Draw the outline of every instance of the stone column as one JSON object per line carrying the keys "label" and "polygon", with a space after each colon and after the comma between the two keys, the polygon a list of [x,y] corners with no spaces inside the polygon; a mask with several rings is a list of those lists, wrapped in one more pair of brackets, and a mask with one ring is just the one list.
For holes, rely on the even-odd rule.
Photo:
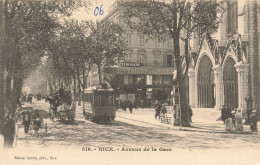
{"label": "stone column", "polygon": [[238,74],[238,108],[242,110],[242,111],[246,110],[246,105],[245,98],[247,97],[248,93],[248,76],[249,68],[249,64],[248,64],[244,62],[240,62],[236,64],[235,63],[235,67]]}
{"label": "stone column", "polygon": [[215,89],[216,93],[214,94],[216,94],[215,107],[216,110],[221,110],[222,107],[224,103],[224,96],[223,79],[223,69],[219,64],[217,65],[216,65],[212,68],[214,72],[214,77]]}
{"label": "stone column", "polygon": [[195,72],[193,68],[190,68],[188,72],[189,80],[189,103],[193,109],[195,106]]}

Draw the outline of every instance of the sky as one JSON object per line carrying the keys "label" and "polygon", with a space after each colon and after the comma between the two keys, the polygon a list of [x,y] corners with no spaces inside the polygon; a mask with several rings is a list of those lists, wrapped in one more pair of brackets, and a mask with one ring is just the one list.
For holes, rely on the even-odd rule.
{"label": "sky", "polygon": [[[98,20],[102,20],[108,13],[108,9],[116,0],[91,0],[93,5],[90,8],[88,13],[82,8],[77,11],[75,11],[73,15],[70,17],[73,18],[80,20],[78,21],[83,20],[94,20],[92,21]],[[99,9],[101,6],[102,5],[103,5],[101,9],[104,11],[103,15],[98,14],[96,17],[94,14],[94,12],[97,6]],[[96,13],[97,15],[97,12]]]}
{"label": "sky", "polygon": [[[75,11],[73,15],[70,17],[73,18],[80,20],[78,21],[85,20],[94,20],[92,21],[101,20],[108,14],[108,8],[117,0],[89,0],[91,1],[93,5],[90,8],[88,13],[82,8],[77,11]],[[238,28],[238,32],[241,34],[245,33],[244,32],[243,18],[241,17],[239,17],[238,20],[239,24]],[[94,14],[94,10],[98,7],[100,8],[101,4],[102,6],[103,4],[102,9],[104,12],[103,16],[98,14],[96,17]],[[244,0],[238,0],[238,12],[239,14],[243,12]],[[218,31],[217,33],[213,35],[213,37],[219,40],[220,38],[220,32]]]}

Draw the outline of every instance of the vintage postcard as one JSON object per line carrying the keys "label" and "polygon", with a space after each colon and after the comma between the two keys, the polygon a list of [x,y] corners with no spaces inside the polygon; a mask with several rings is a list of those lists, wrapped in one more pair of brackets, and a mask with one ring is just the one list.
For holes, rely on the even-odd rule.
{"label": "vintage postcard", "polygon": [[256,0],[55,0],[0,0],[0,165],[36,165],[40,164],[69,165],[190,165],[228,165],[232,164],[243,165],[260,165],[260,138],[259,131],[260,107],[260,1]]}

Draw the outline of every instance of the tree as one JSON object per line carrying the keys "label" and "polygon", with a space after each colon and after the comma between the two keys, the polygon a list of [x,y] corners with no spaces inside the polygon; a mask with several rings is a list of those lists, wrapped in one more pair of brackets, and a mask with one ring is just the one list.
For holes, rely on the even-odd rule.
{"label": "tree", "polygon": [[[86,81],[86,76],[87,78],[86,72],[87,68],[91,65],[91,61],[89,56],[87,44],[86,42],[89,28],[89,23],[85,21],[79,22],[75,20],[70,20],[65,22],[60,35],[60,45],[61,49],[60,54],[62,57],[65,63],[65,68],[69,69],[74,77],[77,79],[78,83],[79,105],[81,104],[81,86],[84,90],[85,89]],[[81,74],[83,77],[83,81],[81,81],[80,76]]]}
{"label": "tree", "polygon": [[0,0],[0,37],[1,35],[0,40],[0,134],[2,134],[3,127],[4,123],[3,121],[4,121],[5,110],[4,109],[4,67],[3,52],[2,50],[4,42],[4,26],[3,19],[4,21],[3,9],[1,4],[3,3],[2,0]]}
{"label": "tree", "polygon": [[[190,38],[192,33],[199,29],[200,33],[209,32],[214,32],[218,27],[219,22],[218,20],[217,13],[223,10],[221,3],[218,3],[214,0],[203,1],[201,0],[196,0],[192,2],[184,0],[167,0],[159,1],[151,0],[153,1],[134,0],[128,1],[122,0],[119,4],[120,8],[122,12],[122,18],[130,28],[135,29],[140,32],[144,34],[150,39],[158,38],[158,39],[163,41],[167,39],[173,40],[173,52],[176,70],[177,71],[176,80],[180,95],[181,112],[182,122],[182,126],[190,126],[187,97],[186,96],[186,90],[183,83],[187,74],[189,67],[190,62],[189,43]],[[185,53],[183,54],[180,53],[180,40],[183,40],[185,44]],[[183,70],[182,65],[185,62],[185,67]]]}
{"label": "tree", "polygon": [[101,85],[102,81],[102,78],[101,67],[105,65],[113,65],[113,63],[114,59],[118,57],[123,56],[126,46],[124,40],[122,36],[123,31],[121,27],[117,24],[113,22],[105,21],[107,22],[96,22],[96,25],[92,22],[90,25],[90,36],[88,37],[87,44],[89,48],[88,48],[92,62],[96,65],[97,65],[99,77],[99,82]]}

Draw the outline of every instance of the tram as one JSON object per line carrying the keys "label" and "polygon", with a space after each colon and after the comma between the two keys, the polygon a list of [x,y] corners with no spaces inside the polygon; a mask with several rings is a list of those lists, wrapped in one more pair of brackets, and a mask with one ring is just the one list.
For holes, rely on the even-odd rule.
{"label": "tram", "polygon": [[114,120],[116,116],[116,109],[114,99],[114,90],[106,85],[102,84],[102,87],[91,87],[84,90],[83,97],[82,96],[83,104],[83,114],[86,120],[90,118],[93,122],[97,122]]}

